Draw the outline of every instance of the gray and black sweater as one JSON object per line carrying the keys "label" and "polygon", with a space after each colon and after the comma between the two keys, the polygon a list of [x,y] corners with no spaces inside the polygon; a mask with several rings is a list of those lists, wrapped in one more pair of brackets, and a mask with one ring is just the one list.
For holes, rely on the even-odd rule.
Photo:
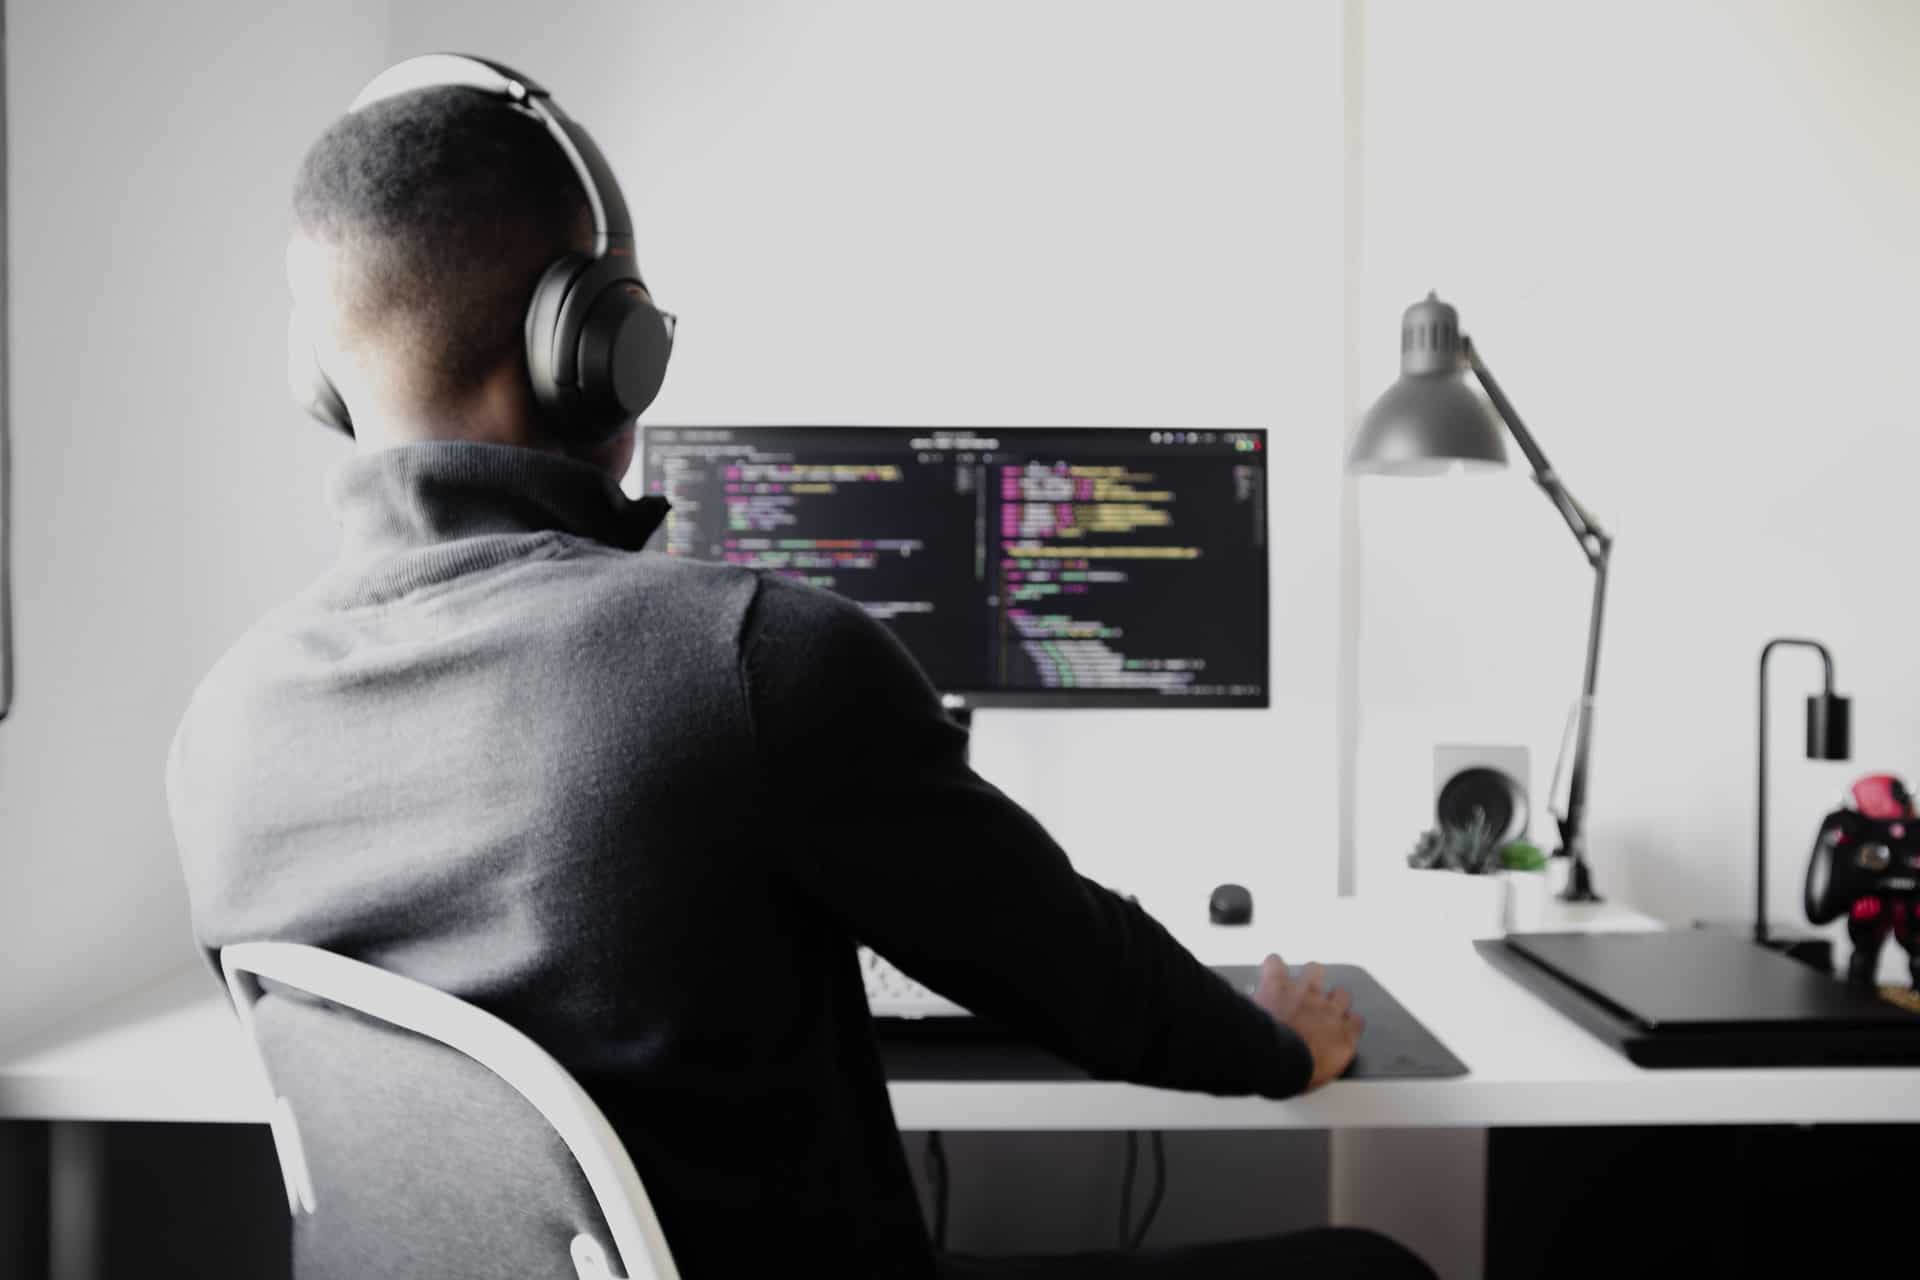
{"label": "gray and black sweater", "polygon": [[779,578],[641,551],[662,515],[658,502],[630,502],[597,470],[553,455],[498,446],[438,442],[354,457],[332,479],[345,545],[333,571],[250,630],[203,681],[180,727],[169,762],[169,796],[201,945],[267,938],[317,944],[413,977],[482,1005],[528,1033],[574,1072],[624,1137],[687,1277],[771,1275],[817,1259],[844,1276],[915,1277],[933,1270],[867,1016],[854,945],[865,942],[914,977],[1103,1077],[1214,1093],[1286,1096],[1305,1088],[1311,1066],[1304,1044],[1203,967],[1138,907],[1082,878],[1033,818],[967,767],[963,735],[892,634],[847,600]]}

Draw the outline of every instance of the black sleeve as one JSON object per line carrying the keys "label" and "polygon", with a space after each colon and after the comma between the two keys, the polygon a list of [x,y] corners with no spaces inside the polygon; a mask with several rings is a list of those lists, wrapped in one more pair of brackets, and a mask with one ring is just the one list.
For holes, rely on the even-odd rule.
{"label": "black sleeve", "polygon": [[964,759],[965,734],[944,712],[932,687],[894,636],[857,606],[832,595],[768,577],[762,582],[742,637],[742,667],[760,758],[776,804],[769,823],[803,889],[851,934],[927,986],[1103,1077],[1212,1093],[1287,1096],[1303,1091],[1311,1075],[1310,1055],[1302,1040],[1201,964],[1138,906],[1076,874],[1062,850],[1029,814],[973,772]]}

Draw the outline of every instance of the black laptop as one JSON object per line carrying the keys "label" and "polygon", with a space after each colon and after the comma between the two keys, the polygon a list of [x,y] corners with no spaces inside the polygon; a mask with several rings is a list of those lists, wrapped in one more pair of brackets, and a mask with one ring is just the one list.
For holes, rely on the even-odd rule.
{"label": "black laptop", "polygon": [[1490,960],[1587,1029],[1621,1049],[1632,1062],[1648,1067],[1920,1065],[1920,1015],[1733,933],[1698,929],[1653,932],[1516,934],[1475,944]]}

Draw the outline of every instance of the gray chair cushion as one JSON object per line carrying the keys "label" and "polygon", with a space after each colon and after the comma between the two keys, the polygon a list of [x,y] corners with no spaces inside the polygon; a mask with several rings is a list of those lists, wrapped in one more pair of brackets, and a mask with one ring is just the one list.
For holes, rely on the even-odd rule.
{"label": "gray chair cushion", "polygon": [[298,1280],[427,1280],[434,1277],[486,1280],[574,1280],[569,1242],[582,1231],[594,1235],[612,1258],[611,1239],[578,1164],[541,1115],[512,1088],[465,1055],[421,1036],[268,984],[254,1009],[256,1032],[277,1093],[289,1099],[316,1192],[315,1212],[296,1215],[293,1270]]}

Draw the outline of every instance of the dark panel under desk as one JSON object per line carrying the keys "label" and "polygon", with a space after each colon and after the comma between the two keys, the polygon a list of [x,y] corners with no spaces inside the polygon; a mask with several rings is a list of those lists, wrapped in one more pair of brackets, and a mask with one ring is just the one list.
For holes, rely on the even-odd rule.
{"label": "dark panel under desk", "polygon": [[1920,1142],[1920,1127],[1886,1125],[1782,1126],[1711,1125],[1496,1129],[1488,1134],[1486,1280],[1667,1280],[1897,1275],[1911,1270],[1913,1246],[1898,1204]]}
{"label": "dark panel under desk", "polygon": [[[883,1062],[889,1079],[900,1081],[1064,1081],[1088,1079],[1085,1071],[982,1020],[967,1018],[879,1019],[876,1023]],[[1363,969],[1346,965],[1328,965],[1327,984],[1351,991],[1355,1008],[1369,1023],[1356,1061],[1343,1078],[1357,1080],[1454,1077],[1466,1074],[1468,1068]],[[1216,971],[1242,989],[1250,989],[1259,971],[1253,966],[1218,966]]]}
{"label": "dark panel under desk", "polygon": [[284,1280],[291,1275],[292,1226],[280,1167],[268,1125],[143,1122],[101,1124],[105,1177],[102,1192],[105,1217],[100,1244],[101,1276],[191,1277],[195,1280]]}
{"label": "dark panel under desk", "polygon": [[47,1275],[50,1217],[50,1123],[15,1119],[0,1121],[0,1277],[39,1277]]}

